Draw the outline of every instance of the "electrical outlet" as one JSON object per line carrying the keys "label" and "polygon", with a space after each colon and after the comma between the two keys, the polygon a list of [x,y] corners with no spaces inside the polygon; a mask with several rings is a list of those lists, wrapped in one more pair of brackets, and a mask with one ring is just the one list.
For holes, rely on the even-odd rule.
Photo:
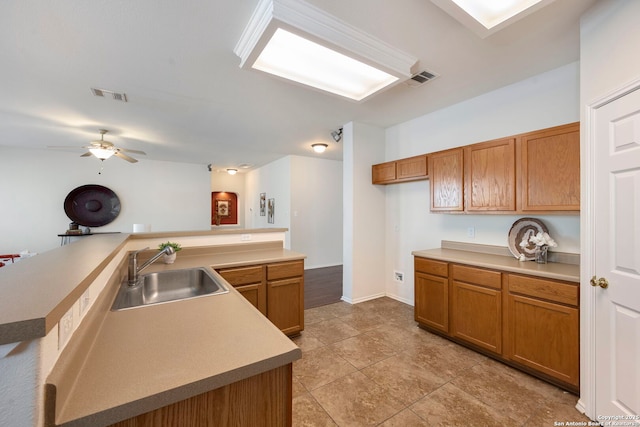
{"label": "electrical outlet", "polygon": [[473,227],[468,227],[467,230],[467,237],[471,238],[475,238],[475,228]]}
{"label": "electrical outlet", "polygon": [[88,288],[83,294],[80,299],[80,316],[82,316],[85,312],[89,306],[91,301],[90,292],[90,288]]}
{"label": "electrical outlet", "polygon": [[394,271],[394,279],[396,282],[403,283],[404,279],[404,272]]}
{"label": "electrical outlet", "polygon": [[251,234],[242,234],[241,237],[241,241],[250,241],[251,239]]}
{"label": "electrical outlet", "polygon": [[58,340],[58,350],[62,349],[69,339],[73,331],[73,306],[60,320],[58,326],[59,337]]}

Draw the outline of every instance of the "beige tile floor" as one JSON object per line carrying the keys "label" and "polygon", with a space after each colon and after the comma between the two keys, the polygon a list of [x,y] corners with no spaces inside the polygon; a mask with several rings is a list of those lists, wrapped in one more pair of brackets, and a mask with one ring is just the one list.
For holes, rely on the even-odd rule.
{"label": "beige tile floor", "polygon": [[413,318],[413,307],[386,297],[354,305],[343,302],[305,310],[305,331],[293,341],[303,350],[303,357],[293,364],[293,426],[402,426],[553,426],[554,422],[589,421],[575,409],[577,397],[558,388],[428,332],[418,328]]}

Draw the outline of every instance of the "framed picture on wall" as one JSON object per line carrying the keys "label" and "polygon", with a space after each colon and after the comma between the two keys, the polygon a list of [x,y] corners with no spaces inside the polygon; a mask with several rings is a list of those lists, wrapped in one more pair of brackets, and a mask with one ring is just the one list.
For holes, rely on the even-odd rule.
{"label": "framed picture on wall", "polygon": [[265,216],[266,214],[266,193],[260,193],[260,216]]}
{"label": "framed picture on wall", "polygon": [[230,201],[228,200],[217,200],[216,203],[216,208],[218,216],[223,217],[228,217],[230,214]]}
{"label": "framed picture on wall", "polygon": [[268,217],[267,215],[268,223],[274,224],[274,215],[275,203],[275,199],[273,198],[269,199],[268,200]]}

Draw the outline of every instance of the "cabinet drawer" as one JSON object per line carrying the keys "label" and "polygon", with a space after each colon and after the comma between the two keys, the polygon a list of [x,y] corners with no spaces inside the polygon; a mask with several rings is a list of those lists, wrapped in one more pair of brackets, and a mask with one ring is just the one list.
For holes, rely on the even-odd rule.
{"label": "cabinet drawer", "polygon": [[437,261],[418,257],[414,257],[414,266],[416,271],[417,271],[442,277],[448,277],[448,262]]}
{"label": "cabinet drawer", "polygon": [[452,278],[458,281],[490,287],[496,289],[501,289],[501,273],[497,271],[483,269],[453,264],[452,269]]}
{"label": "cabinet drawer", "polygon": [[578,307],[578,296],[579,290],[577,284],[572,284],[565,282],[561,282],[511,274],[508,280],[509,292],[520,294]]}
{"label": "cabinet drawer", "polygon": [[249,266],[251,267],[246,267],[218,270],[218,273],[233,286],[239,286],[249,284],[260,283],[263,279],[263,270],[262,266]]}
{"label": "cabinet drawer", "polygon": [[267,281],[275,280],[285,278],[300,276],[304,275],[304,261],[294,261],[292,262],[287,262],[267,265]]}

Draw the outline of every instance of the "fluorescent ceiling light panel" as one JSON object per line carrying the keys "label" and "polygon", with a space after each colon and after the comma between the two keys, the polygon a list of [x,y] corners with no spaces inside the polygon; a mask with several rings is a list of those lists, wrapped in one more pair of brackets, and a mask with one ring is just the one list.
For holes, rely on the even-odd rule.
{"label": "fluorescent ceiling light panel", "polygon": [[253,65],[253,68],[319,89],[359,101],[393,83],[397,81],[397,77],[356,60],[352,58],[279,28],[278,28]]}
{"label": "fluorescent ceiling light panel", "polygon": [[361,101],[402,80],[410,78],[416,59],[353,27],[302,0],[261,0],[234,51],[241,59],[240,67],[257,69],[308,86],[357,101]]}
{"label": "fluorescent ceiling light panel", "polygon": [[555,0],[437,0],[430,0],[435,4],[439,6],[453,17],[483,38],[498,31],[549,4]]}

